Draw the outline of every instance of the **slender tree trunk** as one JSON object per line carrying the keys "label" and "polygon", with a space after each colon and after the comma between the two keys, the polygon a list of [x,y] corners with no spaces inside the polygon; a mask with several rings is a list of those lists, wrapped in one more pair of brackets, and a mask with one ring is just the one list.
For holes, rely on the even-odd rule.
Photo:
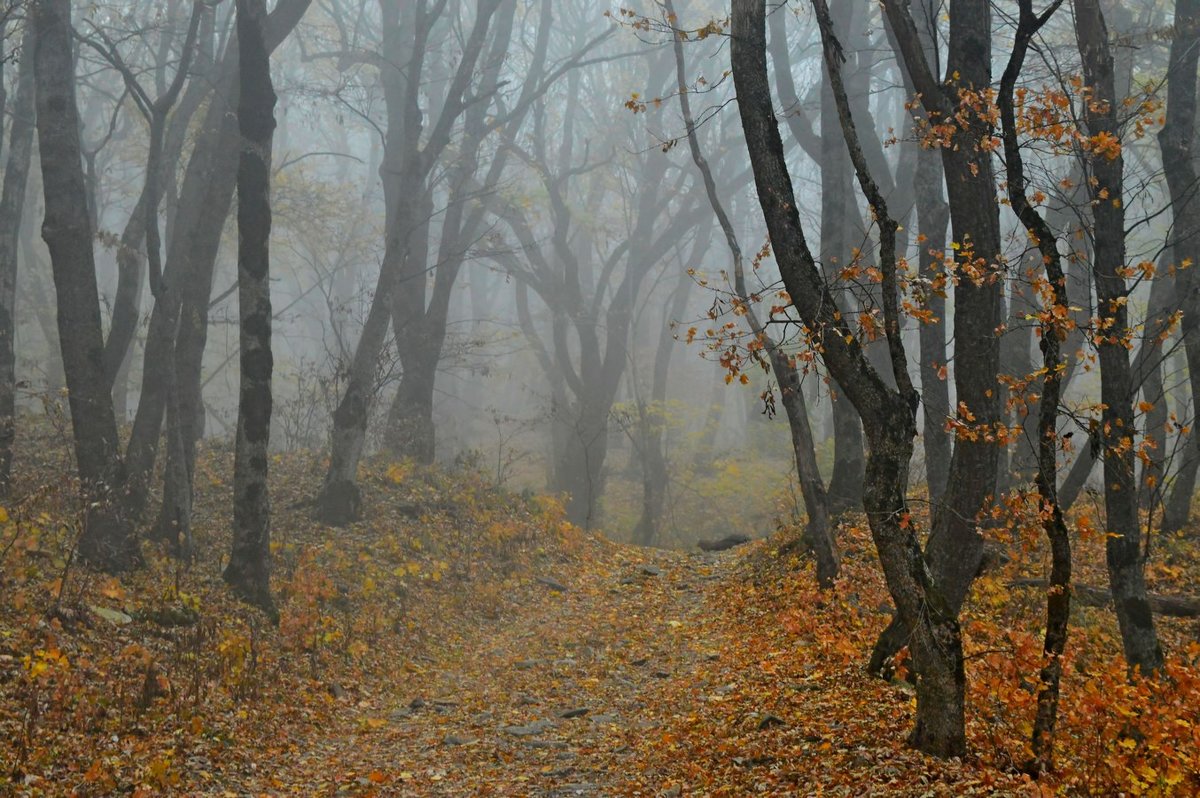
{"label": "slender tree trunk", "polygon": [[16,296],[21,231],[35,127],[35,93],[33,48],[32,25],[26,27],[23,48],[27,56],[22,59],[18,72],[18,86],[13,108],[7,162],[0,199],[0,498],[9,495],[16,427],[16,374],[15,370]]}
{"label": "slender tree trunk", "polygon": [[[1125,265],[1125,214],[1123,202],[1123,157],[1089,151],[1085,156],[1091,176],[1089,185],[1095,221],[1093,269],[1101,334],[1097,345],[1101,370],[1102,438],[1104,453],[1105,509],[1109,534],[1106,541],[1106,556],[1112,592],[1126,659],[1130,666],[1148,673],[1162,666],[1162,654],[1146,594],[1136,483],[1132,379],[1127,344],[1131,332],[1126,305],[1127,288],[1123,272]],[[1087,134],[1094,137],[1104,134],[1120,142],[1113,59],[1109,49],[1107,28],[1097,0],[1075,0],[1075,29],[1082,61],[1085,85],[1091,92],[1090,101],[1083,106]]]}
{"label": "slender tree trunk", "polygon": [[1042,365],[1044,373],[1037,416],[1036,443],[1037,456],[1035,481],[1041,502],[1039,513],[1052,552],[1043,653],[1045,660],[1039,674],[1040,686],[1032,735],[1033,762],[1029,766],[1035,776],[1053,768],[1053,746],[1062,671],[1062,659],[1067,639],[1070,608],[1071,572],[1071,544],[1065,520],[1057,498],[1057,461],[1060,442],[1057,425],[1065,367],[1060,349],[1072,325],[1066,279],[1055,233],[1040,213],[1028,202],[1026,181],[1014,107],[1014,91],[1032,39],[1057,8],[1053,6],[1040,17],[1034,14],[1031,0],[1020,0],[1018,21],[1013,50],[1001,80],[999,98],[1010,203],[1041,256],[1052,299],[1049,311],[1040,311]]}
{"label": "slender tree trunk", "polygon": [[[639,449],[641,454],[643,491],[642,513],[634,529],[632,539],[637,545],[652,546],[658,544],[661,533],[661,523],[669,485],[669,467],[665,449],[669,415],[667,407],[670,366],[673,354],[678,342],[672,332],[672,324],[682,316],[694,281],[687,272],[681,272],[666,317],[662,320],[655,352],[650,399],[647,403],[639,397],[638,420]],[[698,231],[689,262],[699,262],[711,239],[711,224]]]}
{"label": "slender tree trunk", "polygon": [[[941,505],[949,477],[952,450],[951,437],[945,428],[946,420],[951,416],[945,335],[947,306],[944,291],[930,288],[922,299],[922,304],[933,316],[933,321],[919,324],[920,373],[924,426],[922,435],[926,467],[926,478],[932,506],[936,509]],[[944,279],[946,242],[949,219],[949,208],[944,199],[942,166],[939,156],[932,150],[922,147],[918,155],[916,182],[917,213],[920,233],[924,240],[919,246],[919,276],[931,287]]]}
{"label": "slender tree trunk", "polygon": [[[945,199],[944,172],[941,156],[936,150],[917,143],[914,179],[914,195],[918,224],[918,265],[921,282],[917,294],[920,306],[929,311],[932,319],[919,322],[918,337],[920,357],[919,368],[923,414],[922,434],[927,486],[934,515],[941,506],[949,477],[952,452],[951,436],[944,426],[951,415],[946,344],[947,308],[945,285],[948,281],[946,256],[950,211]],[[938,60],[937,27],[938,14],[932,0],[920,0],[917,28],[925,63],[931,70]],[[905,62],[891,25],[885,15],[884,26],[899,66],[908,96],[916,95],[917,90]],[[928,117],[920,103],[910,103],[909,112],[918,126],[927,123]]]}
{"label": "slender tree trunk", "polygon": [[[688,94],[681,41],[676,36],[674,43],[678,89],[692,158],[703,178],[707,197],[724,234],[732,257],[735,288],[751,331],[762,344],[777,382],[789,429],[797,474],[808,518],[805,530],[805,543],[815,555],[818,582],[824,588],[832,587],[841,566],[832,530],[830,501],[819,471],[807,408],[798,370],[788,354],[771,338],[761,322],[746,285],[743,254],[731,220],[718,194],[717,185],[709,165],[701,150]],[[665,8],[670,16],[675,16],[671,0],[667,0]],[[774,35],[783,35],[781,26],[773,30]],[[856,410],[854,421],[858,423]]]}
{"label": "slender tree trunk", "polygon": [[[853,194],[852,170],[841,133],[835,103],[827,76],[822,79],[820,124],[821,140],[821,261],[826,280],[834,284],[841,269],[851,266],[852,248],[861,242],[852,240],[852,231],[857,232],[858,207]],[[834,438],[834,461],[827,492],[830,513],[835,517],[861,506],[864,487],[865,459],[862,426],[858,413],[836,382],[830,381]],[[835,22],[841,35],[853,24],[854,3],[838,3],[838,17]],[[847,292],[844,299],[853,301]]]}
{"label": "slender tree trunk", "polygon": [[237,0],[237,20],[241,70],[238,118],[242,142],[238,173],[239,292],[240,388],[234,476],[233,542],[230,560],[222,576],[242,598],[275,615],[270,589],[270,504],[267,480],[269,463],[268,451],[272,408],[272,358],[269,244],[272,219],[270,199],[272,138],[275,127],[274,111],[276,96],[271,79],[268,51],[262,35],[266,13],[265,0]]}
{"label": "slender tree trunk", "polygon": [[[1032,349],[1035,327],[1026,320],[1036,311],[1028,288],[1043,272],[1042,255],[1035,251],[1024,258],[1011,285],[1005,332],[1001,344],[1001,372],[1018,381],[1029,379],[1034,372]],[[1024,402],[1025,396],[1018,395],[1010,412],[1006,407],[1006,423],[1020,430],[1015,441],[1003,450],[995,492],[998,497],[1012,489],[1026,486],[1035,479],[1038,459],[1037,449],[1039,414],[1034,406]],[[1026,387],[1026,393],[1042,396],[1042,379],[1033,377]],[[1007,406],[1008,389],[1002,388]]]}
{"label": "slender tree trunk", "polygon": [[[1200,282],[1194,274],[1200,261],[1200,196],[1197,192],[1199,176],[1195,164],[1197,65],[1200,60],[1197,50],[1200,39],[1200,4],[1195,0],[1175,0],[1175,28],[1171,46],[1167,83],[1166,120],[1158,137],[1174,218],[1172,227],[1174,256],[1177,262],[1190,261],[1194,266],[1178,270],[1176,278],[1180,306],[1183,310],[1182,331],[1194,408],[1200,408]],[[1164,529],[1175,530],[1186,524],[1200,464],[1200,441],[1193,418],[1191,439],[1185,447],[1186,459],[1175,477],[1163,523]]]}
{"label": "slender tree trunk", "polygon": [[79,542],[79,554],[88,562],[112,573],[126,570],[139,562],[138,542],[132,526],[115,500],[125,488],[126,476],[111,399],[102,369],[103,337],[93,249],[93,231],[87,207],[79,134],[80,126],[75,94],[75,76],[71,39],[71,12],[69,0],[38,0],[33,7],[37,126],[45,202],[42,232],[50,252],[57,300],[57,324],[68,389],[77,464],[87,506],[84,529]]}

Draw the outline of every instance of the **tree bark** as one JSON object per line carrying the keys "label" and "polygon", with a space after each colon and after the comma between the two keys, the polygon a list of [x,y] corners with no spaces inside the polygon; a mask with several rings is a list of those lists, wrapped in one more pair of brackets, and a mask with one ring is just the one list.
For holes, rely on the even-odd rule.
{"label": "tree bark", "polygon": [[[837,275],[842,269],[851,265],[851,249],[862,240],[858,216],[858,206],[854,196],[852,169],[841,132],[835,102],[827,75],[822,78],[820,123],[821,143],[821,201],[820,256],[825,279],[832,285],[839,283]],[[834,436],[834,461],[827,492],[830,515],[836,517],[861,505],[865,474],[865,459],[862,425],[858,413],[835,380],[829,383]],[[856,3],[837,3],[838,13],[834,23],[840,36],[853,24]],[[853,302],[848,291],[843,299]]]}
{"label": "tree bark", "polygon": [[13,106],[7,162],[0,198],[0,499],[10,494],[13,454],[16,431],[16,355],[15,351],[17,278],[19,266],[20,237],[35,127],[35,93],[32,25],[27,27],[23,39],[24,56],[18,71],[18,86]]}
{"label": "tree bark", "polygon": [[[236,183],[239,143],[236,115],[238,72],[238,47],[229,47],[214,78],[214,90],[199,129],[179,193],[179,209],[171,225],[161,295],[157,297],[151,315],[144,354],[141,392],[126,455],[131,476],[126,511],[131,518],[140,518],[144,510],[168,405],[179,404],[168,430],[168,448],[175,452],[167,468],[172,484],[164,487],[164,506],[156,526],[159,534],[173,535],[181,518],[188,518],[187,497],[191,496],[190,431],[196,428],[195,417],[201,407],[199,367],[207,332],[207,316],[215,261]],[[281,0],[267,18],[265,37],[269,53],[274,50],[300,21],[312,0]]]}
{"label": "tree bark", "polygon": [[85,561],[110,572],[120,572],[135,566],[140,560],[138,542],[132,526],[115,500],[125,488],[126,472],[120,454],[116,420],[102,365],[103,343],[90,218],[82,169],[69,0],[37,0],[33,7],[36,114],[45,203],[42,233],[50,252],[57,302],[57,325],[68,390],[77,465],[87,507],[78,552]]}
{"label": "tree bark", "polygon": [[268,483],[273,361],[272,353],[269,239],[272,225],[270,196],[272,139],[275,127],[274,110],[276,99],[270,73],[269,55],[264,40],[265,0],[237,0],[237,23],[240,57],[239,130],[242,138],[237,181],[238,203],[238,268],[240,367],[239,405],[234,474],[233,542],[230,560],[222,576],[240,597],[275,616],[276,612],[270,590],[270,503]]}
{"label": "tree bark", "polygon": [[[923,414],[922,434],[927,485],[931,505],[935,514],[942,505],[949,476],[952,453],[951,437],[945,426],[951,414],[946,343],[947,307],[945,286],[947,239],[951,213],[945,199],[944,172],[941,157],[936,150],[918,143],[914,187],[915,202],[918,222],[918,267],[921,280],[918,298],[920,305],[932,315],[931,321],[919,323],[918,335],[920,359],[919,368]],[[918,33],[925,62],[932,71],[937,61],[937,11],[932,0],[920,0]],[[915,96],[917,91],[892,28],[885,15],[885,31],[897,56],[897,62],[908,96]],[[911,103],[909,111],[919,130],[929,119],[921,103]]]}

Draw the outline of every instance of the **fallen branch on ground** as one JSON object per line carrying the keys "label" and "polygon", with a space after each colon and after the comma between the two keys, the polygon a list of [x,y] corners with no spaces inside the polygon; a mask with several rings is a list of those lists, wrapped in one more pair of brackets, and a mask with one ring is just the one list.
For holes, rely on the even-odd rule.
{"label": "fallen branch on ground", "polygon": [[[1170,596],[1148,592],[1147,596],[1152,612],[1165,616],[1190,618],[1200,616],[1200,597],[1186,596]],[[1106,589],[1082,584],[1073,584],[1072,595],[1081,605],[1097,607],[1112,605],[1112,599],[1110,591]],[[1045,579],[1021,578],[1009,583],[1011,587],[1028,588],[1046,588],[1048,583]]]}

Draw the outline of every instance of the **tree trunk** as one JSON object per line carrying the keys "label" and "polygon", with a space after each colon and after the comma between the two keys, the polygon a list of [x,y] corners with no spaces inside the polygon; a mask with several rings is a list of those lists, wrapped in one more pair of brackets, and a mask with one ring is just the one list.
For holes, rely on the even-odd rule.
{"label": "tree trunk", "polygon": [[[682,42],[675,37],[674,46],[679,97],[693,160],[702,175],[708,200],[725,236],[733,262],[734,286],[752,333],[763,346],[778,385],[790,432],[795,465],[808,519],[805,529],[805,543],[815,556],[818,582],[823,589],[832,587],[840,568],[839,556],[833,536],[829,498],[819,470],[807,408],[798,371],[790,356],[772,339],[762,324],[746,285],[743,253],[730,218],[718,194],[717,186],[710,167],[700,148],[686,83]],[[786,47],[785,29],[781,23],[772,29],[772,36],[780,38],[775,42]],[[667,0],[665,8],[670,16],[675,16],[671,0]],[[776,58],[777,69],[787,63]]]}
{"label": "tree trunk", "polygon": [[122,514],[116,499],[125,488],[126,472],[121,458],[113,406],[103,372],[101,318],[92,240],[93,232],[86,201],[86,189],[82,170],[69,0],[38,0],[33,9],[37,125],[45,201],[42,233],[50,252],[57,300],[57,324],[68,390],[77,465],[87,508],[78,552],[85,561],[112,573],[126,570],[139,562],[139,549],[132,525]]}
{"label": "tree trunk", "polygon": [[[672,332],[672,324],[681,318],[694,281],[687,272],[681,272],[674,290],[671,303],[660,327],[654,359],[650,399],[648,403],[639,397],[637,428],[640,442],[637,448],[641,453],[643,490],[642,513],[633,531],[632,540],[639,545],[648,546],[658,545],[661,533],[661,523],[669,485],[669,468],[665,449],[669,415],[667,406],[670,366],[673,354],[678,342]],[[711,225],[704,225],[697,233],[689,263],[698,263],[711,240]]]}
{"label": "tree trunk", "polygon": [[20,237],[35,127],[35,94],[33,48],[32,26],[27,26],[23,46],[26,57],[22,59],[18,72],[18,88],[13,106],[8,155],[0,201],[0,499],[9,496],[16,427],[16,376],[15,372],[16,294],[19,261]]}
{"label": "tree trunk", "polygon": [[[1155,371],[1161,372],[1164,344],[1174,324],[1172,316],[1173,308],[1174,282],[1164,269],[1151,283],[1143,335],[1131,367],[1131,392],[1143,391],[1147,397],[1151,396]],[[1064,513],[1071,508],[1085,485],[1093,469],[1099,449],[1099,427],[1091,431],[1086,441],[1076,446],[1079,453],[1059,488],[1059,501]],[[1069,346],[1073,334],[1069,333],[1064,346]],[[1165,437],[1160,444],[1165,448]],[[1064,375],[1064,387],[1068,375]],[[1068,290],[1071,279],[1068,275]]]}
{"label": "tree trunk", "polygon": [[237,182],[238,195],[240,388],[234,476],[233,539],[231,556],[223,576],[239,596],[272,614],[276,614],[270,591],[270,504],[268,486],[268,452],[272,406],[272,358],[269,244],[272,219],[270,199],[272,138],[275,127],[274,111],[276,95],[272,85],[268,52],[262,35],[266,13],[265,0],[237,0],[237,22],[241,69],[238,120],[242,139]]}
{"label": "tree trunk", "polygon": [[801,226],[768,83],[765,48],[765,0],[733,0],[731,60],[741,119],[760,201],[786,289],[801,318],[817,338],[823,361],[861,414],[869,444],[864,505],[888,587],[907,629],[918,674],[916,724],[910,741],[922,751],[942,757],[965,754],[964,694],[965,684],[960,629],[926,568],[906,504],[907,477],[916,429],[917,396],[907,375],[896,299],[895,223],[866,169],[838,73],[840,49],[834,40],[827,6],[822,0],[813,2],[821,24],[827,70],[832,81],[843,133],[861,183],[880,225],[885,323],[897,389],[891,389],[873,368],[820,275]]}
{"label": "tree trunk", "polygon": [[[1106,557],[1112,591],[1126,659],[1130,666],[1148,673],[1162,666],[1162,654],[1146,595],[1136,484],[1132,379],[1127,344],[1131,332],[1126,305],[1127,288],[1123,272],[1125,265],[1125,212],[1123,202],[1123,158],[1091,150],[1086,155],[1092,178],[1089,184],[1095,222],[1093,270],[1101,335],[1097,344],[1101,374],[1101,438],[1104,454],[1105,509],[1107,526]],[[1107,135],[1120,142],[1114,70],[1105,21],[1097,0],[1075,0],[1075,29],[1082,60],[1084,83],[1092,92],[1090,101],[1084,104],[1084,122],[1088,136]]]}
{"label": "tree trunk", "polygon": [[[381,1],[384,23],[382,76],[388,119],[385,153],[380,171],[384,186],[387,221],[385,252],[374,297],[354,357],[346,390],[333,418],[330,465],[317,498],[316,517],[328,524],[343,525],[358,519],[361,509],[361,492],[357,484],[357,468],[364,451],[367,424],[377,389],[375,377],[396,300],[404,298],[397,294],[402,278],[426,280],[423,261],[414,274],[409,268],[420,228],[428,221],[422,216],[425,180],[450,141],[453,125],[469,104],[472,77],[485,43],[489,26],[501,0],[481,0],[461,59],[424,147],[420,146],[423,116],[419,101],[428,39],[434,19],[426,5],[395,4]],[[413,396],[424,397],[426,385],[413,387]],[[432,378],[427,388],[432,406]],[[411,29],[412,41],[404,39]]]}
{"label": "tree trunk", "polygon": [[[851,265],[851,250],[861,239],[856,238],[858,207],[853,194],[852,173],[828,77],[822,78],[820,126],[821,140],[821,223],[820,228],[821,262],[826,280],[832,284],[838,282],[837,273]],[[835,517],[861,506],[864,487],[865,461],[862,425],[858,413],[836,382],[831,380],[829,387],[831,399],[834,437],[834,460],[827,493],[830,514]],[[841,34],[852,25],[855,3],[838,3],[838,29]],[[853,301],[848,291],[843,299]]]}
{"label": "tree trunk", "polygon": [[[598,399],[590,400],[586,397],[577,399],[566,420],[565,449],[562,459],[556,468],[557,480],[561,489],[569,495],[566,507],[568,519],[573,524],[585,529],[592,529],[599,520],[599,499],[603,495],[605,484],[604,466],[608,447],[608,416],[609,406]],[[602,389],[596,385],[594,393],[599,393]]]}
{"label": "tree trunk", "polygon": [[[1200,20],[1200,4],[1195,0],[1175,0],[1175,28],[1171,46],[1167,82],[1166,119],[1158,137],[1174,217],[1171,242],[1177,264],[1189,261],[1193,266],[1179,269],[1176,276],[1180,306],[1184,312],[1181,330],[1185,347],[1193,406],[1200,409],[1200,282],[1195,275],[1196,265],[1200,263],[1200,197],[1197,193],[1197,173],[1194,150],[1196,133],[1198,44],[1200,39],[1196,26]],[[1200,442],[1193,418],[1191,439],[1186,446],[1186,459],[1176,476],[1167,507],[1164,528],[1179,529],[1187,522],[1200,459]]]}
{"label": "tree trunk", "polygon": [[1034,438],[1036,442],[1036,484],[1041,503],[1039,515],[1052,552],[1043,651],[1045,661],[1039,672],[1040,687],[1031,741],[1034,757],[1029,769],[1037,776],[1053,767],[1053,746],[1062,671],[1062,659],[1067,639],[1071,597],[1071,544],[1064,516],[1057,498],[1057,464],[1060,442],[1057,425],[1065,367],[1060,349],[1071,327],[1067,283],[1054,231],[1026,197],[1028,192],[1014,106],[1015,87],[1033,38],[1058,7],[1053,6],[1040,17],[1033,13],[1032,0],[1020,0],[1018,23],[1012,53],[1002,77],[998,101],[1002,123],[1005,158],[1008,175],[1007,187],[1010,203],[1041,257],[1052,300],[1049,311],[1039,310],[1043,375]]}
{"label": "tree trunk", "polygon": [[[946,290],[937,286],[946,284],[946,266],[947,234],[950,222],[949,207],[945,201],[944,172],[941,157],[935,149],[917,144],[914,193],[918,224],[918,265],[921,282],[917,295],[921,307],[929,311],[931,320],[919,322],[918,336],[920,357],[919,368],[923,414],[922,434],[927,487],[934,514],[942,504],[949,476],[952,453],[951,436],[944,426],[951,415],[946,344]],[[931,68],[937,61],[937,11],[928,0],[921,0],[918,34],[925,62]],[[909,96],[918,94],[906,65],[891,25],[885,14],[884,25]],[[928,117],[920,103],[910,103],[909,112],[918,126],[926,124]]]}
{"label": "tree trunk", "polygon": [[[975,432],[991,432],[1002,419],[999,374],[999,340],[995,333],[1003,310],[1000,224],[992,157],[984,141],[991,137],[991,126],[980,115],[972,114],[956,133],[953,145],[940,148],[946,180],[960,278],[954,294],[954,377],[959,410],[956,421],[966,433],[957,437],[949,468],[949,479],[941,508],[935,508],[933,526],[924,554],[951,613],[956,616],[979,569],[983,554],[983,539],[977,530],[977,520],[995,490],[999,455],[998,445]],[[991,85],[991,8],[987,0],[951,0],[948,75],[953,77],[946,85],[931,71],[922,41],[906,4],[890,3],[884,7],[903,61],[929,118],[938,124],[959,112],[959,91],[986,91]],[[878,639],[868,667],[876,669],[902,647],[906,632],[897,617]]]}
{"label": "tree trunk", "polygon": [[[181,496],[184,490],[190,498],[191,445],[186,432],[196,428],[195,416],[202,405],[199,394],[200,367],[207,331],[207,315],[216,256],[236,183],[239,142],[236,114],[238,78],[238,47],[230,47],[216,73],[214,89],[196,138],[179,193],[178,210],[171,224],[162,287],[151,314],[143,359],[143,374],[139,403],[126,453],[130,471],[130,488],[125,509],[132,519],[140,517],[147,503],[150,479],[157,458],[160,435],[168,405],[179,400],[180,408],[175,426],[182,436],[174,441],[175,459],[166,469],[173,482],[163,490],[168,503],[159,517],[157,530],[171,532],[172,524],[191,515]],[[312,0],[280,0],[267,18],[265,37],[268,52],[273,51],[299,22]],[[182,325],[190,332],[181,335]]]}

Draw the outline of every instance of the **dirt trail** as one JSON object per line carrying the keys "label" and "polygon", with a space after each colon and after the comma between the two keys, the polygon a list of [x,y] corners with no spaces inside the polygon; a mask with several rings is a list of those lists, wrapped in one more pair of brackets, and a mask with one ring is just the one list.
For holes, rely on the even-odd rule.
{"label": "dirt trail", "polygon": [[[604,567],[563,574],[548,574],[544,591],[515,617],[503,618],[480,637],[434,645],[428,662],[397,670],[395,685],[360,686],[356,699],[339,712],[336,728],[314,729],[312,742],[278,777],[286,784],[306,784],[338,794],[361,794],[598,796],[624,793],[638,783],[651,795],[660,793],[661,774],[637,771],[632,756],[646,736],[658,734],[678,709],[669,698],[678,682],[701,682],[703,666],[720,658],[721,641],[696,636],[697,614],[705,611],[706,598],[735,555],[696,555],[615,547]],[[362,773],[354,782],[337,786],[324,781],[332,773]]]}

